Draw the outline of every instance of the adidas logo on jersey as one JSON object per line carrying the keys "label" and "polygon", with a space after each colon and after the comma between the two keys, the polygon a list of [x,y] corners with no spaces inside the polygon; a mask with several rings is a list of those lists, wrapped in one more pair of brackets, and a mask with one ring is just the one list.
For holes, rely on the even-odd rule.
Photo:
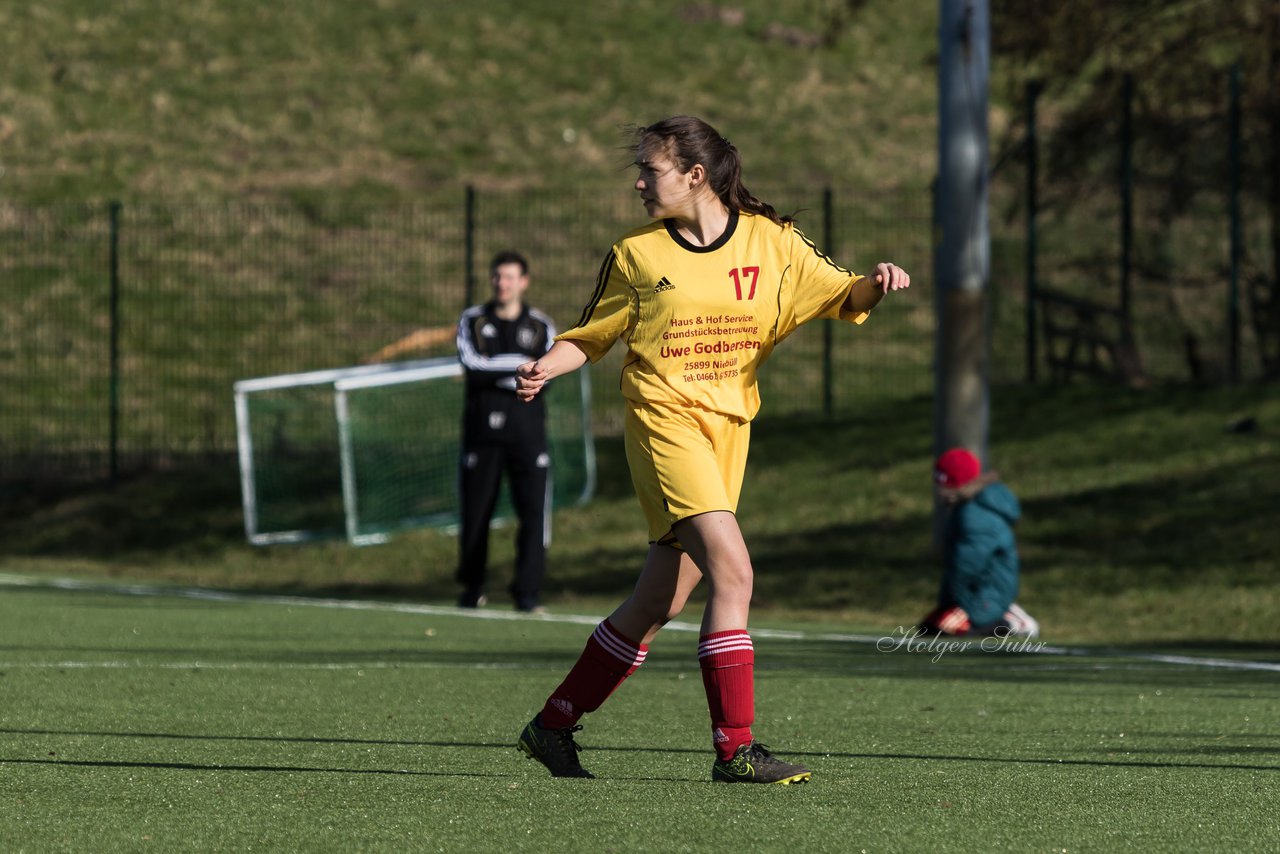
{"label": "adidas logo on jersey", "polygon": [[669,290],[674,289],[676,285],[672,284],[665,276],[660,278],[654,289],[656,294]]}

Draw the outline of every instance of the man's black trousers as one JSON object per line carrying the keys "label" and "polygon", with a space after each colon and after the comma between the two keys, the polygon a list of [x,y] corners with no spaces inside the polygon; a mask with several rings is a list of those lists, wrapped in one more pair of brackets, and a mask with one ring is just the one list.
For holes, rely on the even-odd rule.
{"label": "man's black trousers", "polygon": [[485,587],[490,526],[504,471],[507,476],[511,497],[519,522],[516,540],[515,577],[510,589],[517,608],[527,610],[539,604],[546,560],[546,548],[550,539],[551,482],[549,458],[543,443],[477,444],[463,450],[460,468],[460,505],[461,509],[460,556],[457,579],[466,590],[481,591]]}

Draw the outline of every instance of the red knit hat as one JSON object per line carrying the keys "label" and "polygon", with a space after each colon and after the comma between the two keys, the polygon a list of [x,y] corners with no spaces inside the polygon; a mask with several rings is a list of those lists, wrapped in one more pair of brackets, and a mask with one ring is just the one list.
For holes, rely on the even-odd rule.
{"label": "red knit hat", "polygon": [[967,449],[957,447],[946,451],[937,459],[934,469],[935,482],[940,486],[953,489],[961,487],[978,477],[981,471],[981,465],[977,457]]}

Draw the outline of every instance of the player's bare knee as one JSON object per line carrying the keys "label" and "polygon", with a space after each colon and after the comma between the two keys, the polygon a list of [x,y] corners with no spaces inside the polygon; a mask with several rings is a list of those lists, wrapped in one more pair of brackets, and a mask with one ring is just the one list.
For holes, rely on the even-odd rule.
{"label": "player's bare knee", "polygon": [[661,620],[661,624],[664,625],[677,617],[683,612],[686,601],[672,602],[667,609],[665,615]]}
{"label": "player's bare knee", "polygon": [[722,567],[711,573],[707,573],[706,576],[712,595],[743,596],[750,598],[753,587],[753,573],[751,565]]}
{"label": "player's bare knee", "polygon": [[660,628],[681,612],[683,608],[683,603],[676,603],[667,597],[651,595],[644,595],[638,592],[632,595],[626,604],[627,610],[639,620],[652,624],[655,629]]}

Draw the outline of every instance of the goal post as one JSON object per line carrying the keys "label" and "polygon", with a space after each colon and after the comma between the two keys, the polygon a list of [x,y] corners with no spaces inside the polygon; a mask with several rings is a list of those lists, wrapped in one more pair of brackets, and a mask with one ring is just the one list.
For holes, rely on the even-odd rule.
{"label": "goal post", "polygon": [[343,535],[345,530],[342,499],[338,428],[333,417],[333,386],[338,380],[413,370],[456,360],[449,358],[368,365],[278,375],[237,381],[233,386],[239,468],[246,537],[252,545],[300,542]]}
{"label": "goal post", "polygon": [[[384,542],[398,529],[425,526],[452,527],[458,520],[458,468],[464,387],[462,366],[453,357],[298,373],[242,380],[234,384],[238,452],[246,537],[251,544],[262,545],[344,537],[356,546]],[[578,376],[561,378],[546,385],[552,508],[584,503],[594,493],[596,470],[591,424],[589,371],[579,371]],[[494,517],[497,524],[515,515],[505,490]]]}

